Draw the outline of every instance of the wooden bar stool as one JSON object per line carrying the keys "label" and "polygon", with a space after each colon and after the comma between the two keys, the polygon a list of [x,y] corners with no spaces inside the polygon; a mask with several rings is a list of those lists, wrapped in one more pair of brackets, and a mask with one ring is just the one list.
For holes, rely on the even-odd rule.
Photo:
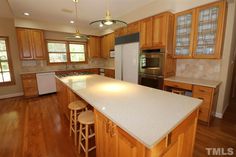
{"label": "wooden bar stool", "polygon": [[185,95],[185,91],[174,89],[172,89],[172,93],[183,95]]}
{"label": "wooden bar stool", "polygon": [[[89,131],[89,127],[91,127],[91,125],[94,125],[94,113],[90,110],[88,110],[83,112],[78,116],[78,120],[80,124],[79,139],[79,141],[78,150],[80,154],[80,147],[82,148],[85,153],[85,157],[88,157],[88,152],[89,152],[95,149],[97,147],[95,146],[91,147],[89,150],[88,146],[89,147],[88,143],[89,145],[89,139],[93,137],[95,137],[95,132],[94,134],[90,128],[90,133]],[[85,147],[82,142],[84,141],[85,139]],[[85,133],[82,131],[85,130]]]}
{"label": "wooden bar stool", "polygon": [[82,112],[85,108],[86,110],[87,104],[82,101],[73,101],[75,102],[71,102],[68,106],[68,107],[70,110],[70,137],[73,131],[74,135],[74,142],[76,146],[77,144],[77,134],[79,130],[77,124],[78,121],[77,118],[80,112]]}

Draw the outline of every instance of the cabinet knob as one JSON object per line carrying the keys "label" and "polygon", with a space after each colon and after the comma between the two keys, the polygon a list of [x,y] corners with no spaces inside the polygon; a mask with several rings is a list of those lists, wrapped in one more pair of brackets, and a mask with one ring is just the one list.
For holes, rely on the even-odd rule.
{"label": "cabinet knob", "polygon": [[111,127],[110,132],[110,136],[113,137],[116,135],[115,129],[116,125],[112,124],[114,125],[109,126]]}

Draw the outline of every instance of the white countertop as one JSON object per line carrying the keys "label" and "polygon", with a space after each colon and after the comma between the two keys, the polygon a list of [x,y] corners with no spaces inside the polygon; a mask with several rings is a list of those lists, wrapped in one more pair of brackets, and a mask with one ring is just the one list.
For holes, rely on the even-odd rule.
{"label": "white countertop", "polygon": [[188,78],[184,77],[172,76],[174,77],[165,78],[165,80],[169,81],[178,82],[185,83],[189,84],[198,85],[209,87],[215,88],[222,83],[221,82],[221,81],[206,80],[200,79]]}
{"label": "white countertop", "polygon": [[98,75],[85,75],[81,76],[70,76],[59,79],[77,94],[104,115],[115,123],[133,137],[150,149],[156,144],[158,143],[174,129],[178,125],[189,116],[192,112],[196,110],[202,102],[202,100],[180,95],[174,94],[167,92],[121,81]]}

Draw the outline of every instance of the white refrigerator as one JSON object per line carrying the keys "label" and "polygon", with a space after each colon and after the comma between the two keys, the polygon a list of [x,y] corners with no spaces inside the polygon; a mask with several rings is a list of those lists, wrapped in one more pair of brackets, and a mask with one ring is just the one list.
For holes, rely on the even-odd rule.
{"label": "white refrigerator", "polygon": [[125,81],[133,83],[138,84],[138,78],[139,60],[139,42],[134,42],[136,43],[130,43],[118,45],[115,46],[115,77],[116,79]]}

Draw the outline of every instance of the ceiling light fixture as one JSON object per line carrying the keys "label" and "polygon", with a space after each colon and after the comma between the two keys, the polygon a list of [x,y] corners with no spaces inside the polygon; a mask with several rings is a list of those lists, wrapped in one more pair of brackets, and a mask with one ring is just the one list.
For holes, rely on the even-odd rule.
{"label": "ceiling light fixture", "polygon": [[72,20],[69,22],[72,24],[74,24],[74,21]]}
{"label": "ceiling light fixture", "polygon": [[24,13],[25,16],[29,16],[30,14],[27,12]]}
{"label": "ceiling light fixture", "polygon": [[90,25],[102,27],[105,26],[109,27],[110,26],[116,25],[116,27],[120,27],[128,25],[127,24],[126,22],[119,20],[112,19],[112,17],[110,13],[109,6],[109,0],[107,0],[107,9],[106,13],[105,18],[101,20],[97,20],[90,23]]}
{"label": "ceiling light fixture", "polygon": [[[80,33],[78,25],[79,21],[78,23],[78,4],[79,0],[73,0],[73,1],[75,4],[75,21],[73,21],[75,24],[75,31],[76,31],[73,35],[66,37],[66,39],[75,40],[87,40],[89,39],[88,36]],[[72,20],[69,22],[72,23]]]}

